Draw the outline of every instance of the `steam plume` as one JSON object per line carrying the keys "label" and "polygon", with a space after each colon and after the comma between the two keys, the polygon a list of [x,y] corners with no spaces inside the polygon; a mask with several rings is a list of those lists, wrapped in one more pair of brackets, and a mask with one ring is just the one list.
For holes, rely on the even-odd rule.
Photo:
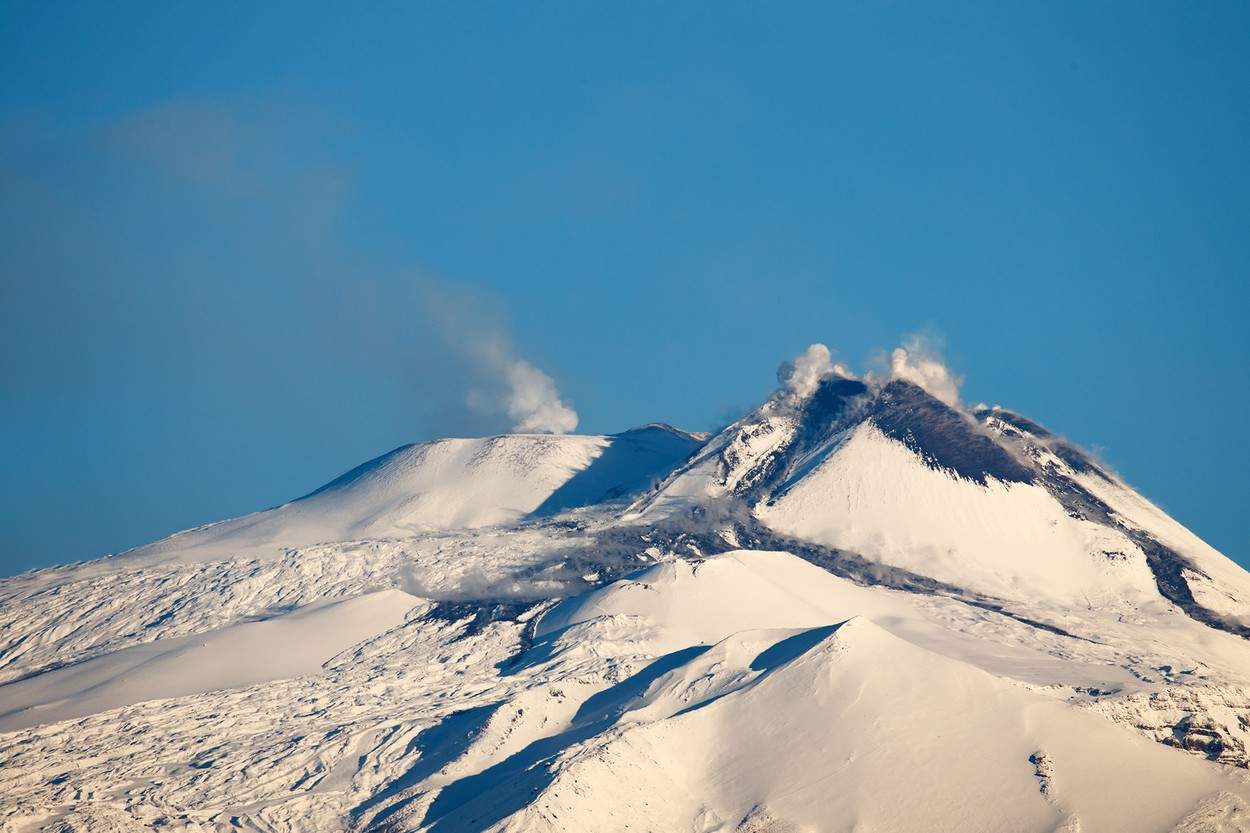
{"label": "steam plume", "polygon": [[577,412],[561,399],[557,386],[551,377],[520,355],[509,333],[505,317],[490,297],[476,294],[464,287],[426,277],[416,281],[426,318],[454,352],[465,359],[464,377],[456,381],[470,387],[464,401],[475,412],[490,415],[505,413],[512,420],[514,432],[563,434],[574,430],[579,421]]}
{"label": "steam plume", "polygon": [[779,382],[794,398],[804,398],[814,392],[821,379],[833,373],[833,365],[829,348],[822,343],[814,343],[793,359],[783,363],[778,371]]}
{"label": "steam plume", "polygon": [[469,404],[479,410],[498,411],[501,407],[514,422],[512,430],[516,432],[561,434],[573,431],[579,422],[577,413],[561,400],[558,389],[550,376],[516,354],[514,346],[506,336],[496,333],[478,333],[477,340],[469,345],[469,351],[487,380],[498,383],[502,388],[495,397],[476,390],[469,396]]}
{"label": "steam plume", "polygon": [[515,421],[513,431],[525,433],[535,432],[561,434],[573,431],[579,422],[577,413],[560,399],[555,383],[547,374],[522,359],[512,359],[505,367],[504,374],[510,390],[506,405],[508,415]]}
{"label": "steam plume", "polygon": [[822,380],[832,375],[838,375],[853,379],[853,374],[842,364],[833,362],[831,351],[824,343],[814,343],[796,357],[783,363],[778,370],[778,380],[782,387],[782,395],[793,402],[798,402],[810,396],[816,389]]}
{"label": "steam plume", "polygon": [[959,387],[963,380],[951,373],[941,358],[932,340],[920,335],[913,335],[908,337],[904,345],[896,348],[891,352],[889,378],[905,380],[917,385],[948,405],[955,406],[959,404]]}

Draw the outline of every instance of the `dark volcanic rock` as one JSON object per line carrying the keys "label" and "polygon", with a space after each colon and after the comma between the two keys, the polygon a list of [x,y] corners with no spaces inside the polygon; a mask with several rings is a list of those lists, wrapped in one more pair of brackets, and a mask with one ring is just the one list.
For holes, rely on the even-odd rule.
{"label": "dark volcanic rock", "polygon": [[982,422],[991,417],[997,418],[1003,422],[1038,438],[1047,438],[1052,436],[1050,432],[1039,424],[1023,416],[1001,408],[982,408],[975,411],[974,415]]}
{"label": "dark volcanic rock", "polygon": [[[819,447],[854,420],[861,409],[863,401],[860,397],[870,390],[864,382],[837,376],[831,376],[822,381],[810,398],[803,405],[794,437],[785,444],[759,460],[752,471],[740,480],[735,491],[741,497],[754,500],[770,494],[794,474],[793,462]],[[742,438],[757,438],[772,432],[774,428],[766,422],[743,426],[741,433]],[[731,448],[724,453],[725,469],[732,469],[742,463]]]}
{"label": "dark volcanic rock", "polygon": [[1108,476],[1084,454],[1069,443],[1060,440],[1052,443],[1049,447],[1052,452],[1071,468],[1078,473],[1094,474],[1106,480],[1111,480]]}
{"label": "dark volcanic rock", "polygon": [[[1019,414],[1002,408],[980,408],[973,412],[976,419],[983,423],[992,418],[1017,430],[1029,434],[1075,471],[1079,473],[1093,473],[1107,480],[1111,479],[1087,455],[1074,445],[1057,436],[1041,425]],[[1020,437],[1009,430],[1005,432],[1010,436]]]}
{"label": "dark volcanic rock", "polygon": [[990,477],[1003,481],[1030,483],[1034,481],[1034,473],[958,411],[946,405],[912,383],[896,380],[886,385],[877,396],[869,417],[885,434],[907,445],[932,467],[948,469],[963,477],[984,485]]}

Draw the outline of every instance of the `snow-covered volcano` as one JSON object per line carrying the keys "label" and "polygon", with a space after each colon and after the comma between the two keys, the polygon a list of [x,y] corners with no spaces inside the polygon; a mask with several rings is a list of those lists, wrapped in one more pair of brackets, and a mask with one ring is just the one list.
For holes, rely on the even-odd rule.
{"label": "snow-covered volcano", "polygon": [[1004,831],[1250,830],[1250,577],[1062,437],[1005,408],[963,408],[934,367],[860,379],[827,362],[797,366],[761,407],[709,438],[657,424],[611,436],[510,435],[409,445],[362,465],[304,497],[273,509],[183,533],[108,559],[29,573],[0,582],[0,816],[8,830],[195,830]]}
{"label": "snow-covered volcano", "polygon": [[1042,600],[1066,606],[1125,603],[1140,605],[1166,600],[1202,623],[1250,637],[1250,575],[1177,524],[1074,446],[1026,418],[1002,408],[961,409],[944,403],[913,382],[897,378],[875,386],[832,373],[803,401],[780,395],[724,431],[639,505],[643,518],[670,517],[692,511],[723,512],[730,506],[746,507],[758,538],[772,532],[854,556],[908,575],[1002,598]]}

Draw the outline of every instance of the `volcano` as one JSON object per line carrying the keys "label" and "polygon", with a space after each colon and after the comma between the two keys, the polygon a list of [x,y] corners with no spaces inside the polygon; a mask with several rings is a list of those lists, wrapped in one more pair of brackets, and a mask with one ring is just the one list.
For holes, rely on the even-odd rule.
{"label": "volcano", "polygon": [[659,423],[608,436],[517,434],[412,444],[383,455],[284,505],[189,531],[110,557],[0,580],[0,816],[8,830],[676,831],[758,833],[790,831],[1250,831],[1250,576],[1060,434],[1006,408],[967,407],[921,374],[899,372],[861,378],[833,365],[790,376],[760,407],[708,437]]}

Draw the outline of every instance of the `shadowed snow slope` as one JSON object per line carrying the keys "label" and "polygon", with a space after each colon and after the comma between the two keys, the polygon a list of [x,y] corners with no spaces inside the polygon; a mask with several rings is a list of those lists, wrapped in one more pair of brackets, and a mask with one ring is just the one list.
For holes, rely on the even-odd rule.
{"label": "shadowed snow slope", "polygon": [[663,425],[652,425],[611,436],[545,435],[506,435],[482,439],[449,439],[404,446],[357,467],[305,497],[273,509],[187,531],[126,553],[126,558],[208,560],[233,556],[272,557],[287,549],[327,542],[400,537],[428,531],[475,528],[515,521],[532,513],[548,514],[632,495],[664,477],[702,444],[697,437]]}
{"label": "shadowed snow slope", "polygon": [[[470,830],[869,830],[977,832],[1016,830],[1146,833],[1173,829],[1206,803],[1205,813],[1239,813],[1250,794],[1245,780],[1160,746],[1079,708],[906,642],[862,618],[806,629],[741,630],[710,646],[674,649],[638,673],[587,699],[573,712],[557,698],[530,698],[504,722],[489,722],[446,771],[458,775],[417,784],[410,803],[388,815],[378,829],[466,833]],[[659,606],[645,623],[669,647],[720,629],[706,623],[669,626],[671,609]],[[526,724],[547,730],[502,747],[495,724],[516,735]],[[753,607],[749,586],[720,599],[726,608]],[[585,630],[580,647],[596,639],[596,630]]]}
{"label": "shadowed snow slope", "polygon": [[38,724],[75,718],[139,702],[238,687],[316,672],[322,664],[343,650],[403,623],[406,613],[420,602],[417,598],[393,588],[346,600],[316,603],[265,620],[238,624],[188,637],[159,640],[107,654],[0,687],[0,732]]}
{"label": "shadowed snow slope", "polygon": [[[802,631],[751,631],[734,635],[659,677],[622,713],[614,728],[582,743],[558,758],[539,795],[496,829],[612,831],[630,828],[659,830],[924,831],[957,833],[1067,830],[1142,833],[1170,830],[1208,801],[1230,812],[1244,805],[1250,789],[1244,781],[1142,739],[1087,712],[906,643],[861,618],[843,624]],[[531,778],[494,785],[499,794],[486,793],[432,821],[427,829],[447,832],[483,829],[468,820],[508,804],[507,792],[537,786]]]}

